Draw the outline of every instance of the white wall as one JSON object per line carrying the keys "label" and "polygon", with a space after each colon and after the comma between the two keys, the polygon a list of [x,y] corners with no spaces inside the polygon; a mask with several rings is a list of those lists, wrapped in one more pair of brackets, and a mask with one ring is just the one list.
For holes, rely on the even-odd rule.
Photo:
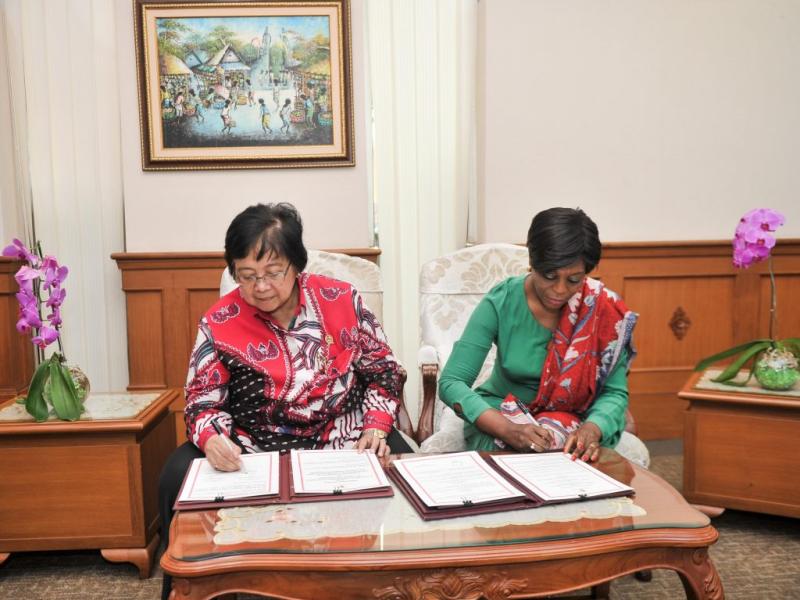
{"label": "white wall", "polygon": [[771,207],[785,212],[788,221],[778,236],[800,238],[800,3],[796,0],[483,0],[480,4],[481,41],[479,98],[480,142],[480,240],[523,241],[534,212],[550,206],[581,206],[598,222],[603,241],[725,239],[731,236],[739,215],[753,207]]}
{"label": "white wall", "polygon": [[122,121],[122,159],[125,208],[126,250],[130,252],[191,251],[219,251],[223,249],[225,231],[232,218],[244,208],[257,202],[289,201],[295,204],[304,220],[306,245],[312,248],[368,247],[372,244],[368,181],[368,140],[365,111],[363,0],[351,1],[353,82],[355,119],[355,167],[256,170],[143,172],[141,162],[132,2],[128,0],[116,0],[119,78]]}

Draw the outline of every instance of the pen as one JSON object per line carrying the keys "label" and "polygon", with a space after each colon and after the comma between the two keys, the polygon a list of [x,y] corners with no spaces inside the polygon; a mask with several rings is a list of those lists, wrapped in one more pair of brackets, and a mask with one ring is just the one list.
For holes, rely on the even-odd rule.
{"label": "pen", "polygon": [[[230,449],[235,451],[234,445],[230,439],[228,435],[226,435],[222,427],[215,418],[212,421],[212,425],[215,430],[224,440]],[[247,472],[244,466],[243,462],[240,457],[240,469],[243,473]]]}
{"label": "pen", "polygon": [[528,420],[533,424],[538,425],[538,423],[536,420],[531,414],[528,408],[516,397],[514,400],[517,406],[523,414],[527,416]]}

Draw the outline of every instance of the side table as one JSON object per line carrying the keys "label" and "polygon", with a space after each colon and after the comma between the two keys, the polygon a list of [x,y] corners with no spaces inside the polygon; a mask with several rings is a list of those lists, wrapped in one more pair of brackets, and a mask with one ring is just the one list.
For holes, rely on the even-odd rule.
{"label": "side table", "polygon": [[53,420],[37,423],[13,400],[0,407],[0,454],[3,464],[0,491],[0,564],[11,552],[100,548],[103,557],[112,562],[132,562],[139,570],[140,577],[148,578],[159,541],[157,489],[160,469],[175,446],[174,420],[170,418],[169,405],[179,394],[178,389],[141,394],[133,393],[91,394],[86,403],[86,411],[79,421],[71,422]]}
{"label": "side table", "polygon": [[683,493],[687,500],[694,503],[800,518],[800,479],[796,475],[796,458],[792,450],[800,433],[800,390],[785,392],[769,392],[752,383],[742,388],[716,384],[710,380],[720,372],[717,368],[701,373],[695,373],[684,386],[678,397],[689,401],[684,423],[684,470]]}

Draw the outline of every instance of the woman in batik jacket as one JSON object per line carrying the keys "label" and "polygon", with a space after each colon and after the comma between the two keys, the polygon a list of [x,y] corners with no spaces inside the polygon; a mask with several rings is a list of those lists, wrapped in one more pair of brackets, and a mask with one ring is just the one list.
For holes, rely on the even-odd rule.
{"label": "woman in batik jacket", "polygon": [[190,363],[186,389],[185,417],[188,442],[176,450],[163,470],[160,485],[160,503],[166,538],[171,509],[191,459],[205,455],[213,467],[226,472],[239,469],[241,453],[300,448],[358,448],[384,456],[393,451],[412,451],[393,428],[406,375],[388,345],[380,324],[351,284],[305,272],[307,252],[302,241],[302,222],[294,206],[283,203],[251,206],[235,217],[227,230],[224,255],[229,270],[240,286],[220,299],[202,317]]}

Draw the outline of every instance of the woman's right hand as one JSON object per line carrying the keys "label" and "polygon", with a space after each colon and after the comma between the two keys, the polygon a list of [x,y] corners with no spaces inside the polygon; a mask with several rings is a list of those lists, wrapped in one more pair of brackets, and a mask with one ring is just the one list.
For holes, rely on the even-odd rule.
{"label": "woman's right hand", "polygon": [[241,469],[241,449],[228,440],[224,439],[222,435],[217,434],[208,439],[205,445],[204,452],[209,462],[216,470],[229,472],[234,471]]}
{"label": "woman's right hand", "polygon": [[518,424],[509,422],[509,429],[506,435],[502,438],[504,442],[520,452],[542,452],[550,449],[553,443],[552,435],[550,431],[537,425],[529,424]]}

